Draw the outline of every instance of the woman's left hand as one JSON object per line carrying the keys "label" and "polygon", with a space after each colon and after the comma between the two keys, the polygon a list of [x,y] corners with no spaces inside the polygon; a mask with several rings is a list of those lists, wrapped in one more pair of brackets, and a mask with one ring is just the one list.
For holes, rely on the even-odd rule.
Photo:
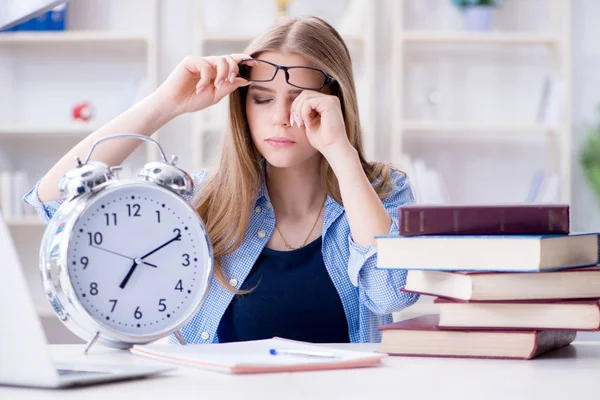
{"label": "woman's left hand", "polygon": [[335,96],[313,91],[305,90],[292,102],[290,117],[292,125],[296,125],[300,127],[305,127],[306,134],[310,144],[327,158],[330,152],[340,148],[344,148],[350,145],[347,137],[345,125],[339,99]]}

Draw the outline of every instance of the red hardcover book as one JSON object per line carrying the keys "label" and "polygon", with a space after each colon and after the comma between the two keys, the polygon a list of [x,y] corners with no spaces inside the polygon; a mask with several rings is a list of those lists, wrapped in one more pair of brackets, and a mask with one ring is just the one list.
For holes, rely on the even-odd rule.
{"label": "red hardcover book", "polygon": [[518,359],[530,359],[568,345],[576,338],[576,330],[501,330],[479,331],[455,330],[441,330],[436,327],[440,318],[436,314],[422,316],[386,325],[379,327],[382,337],[379,351],[393,355],[439,357]]}
{"label": "red hardcover book", "polygon": [[600,306],[598,299],[574,301],[548,301],[456,302],[446,299],[436,298],[435,302],[439,308],[439,317],[438,328],[443,329],[493,330],[500,329],[520,330],[543,329],[565,329],[581,331],[600,331]]}
{"label": "red hardcover book", "polygon": [[565,234],[570,232],[570,208],[568,204],[530,204],[450,205],[429,205],[415,204],[399,207],[399,230],[401,236],[430,235],[462,235],[523,234]]}
{"label": "red hardcover book", "polygon": [[600,266],[570,269],[537,273],[521,273],[458,271],[453,272],[437,271],[408,270],[406,284],[403,291],[447,298],[462,301],[489,301],[549,300],[584,299],[600,298]]}

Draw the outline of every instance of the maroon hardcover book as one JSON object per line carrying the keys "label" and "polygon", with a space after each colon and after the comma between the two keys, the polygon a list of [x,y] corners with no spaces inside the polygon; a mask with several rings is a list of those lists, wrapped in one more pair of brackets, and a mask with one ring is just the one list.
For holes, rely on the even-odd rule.
{"label": "maroon hardcover book", "polygon": [[[473,271],[422,271],[412,270],[408,271],[406,286],[400,290],[405,292],[445,298],[455,302],[512,302],[584,300],[600,299],[600,266],[597,266],[548,271],[540,273]],[[465,287],[470,290],[460,289]]]}
{"label": "maroon hardcover book", "polygon": [[[439,320],[437,324],[437,329],[450,330],[475,330],[479,331],[510,330],[571,330],[595,332],[600,331],[600,299],[570,300],[547,300],[543,301],[535,300],[500,301],[488,302],[472,302],[456,301],[444,298],[435,298],[434,303],[442,305],[439,311]],[[472,308],[490,308],[496,312],[512,318],[513,326],[500,324],[488,318],[492,313],[476,314],[481,318],[485,318],[488,323],[474,317],[469,321],[465,320],[463,316],[470,315]],[[551,325],[541,325],[530,318],[524,319],[522,313],[517,309],[526,309],[529,305],[540,305],[540,314],[552,317],[545,321]],[[451,322],[453,315],[447,315],[444,304],[455,304],[459,307],[462,323],[458,324],[447,321],[449,316]],[[565,321],[565,317],[571,319],[575,315],[575,320]]]}
{"label": "maroon hardcover book", "polygon": [[489,330],[485,331],[471,330],[438,330],[439,315],[433,314],[396,322],[378,327],[382,334],[382,338],[379,351],[393,355],[429,357],[487,358],[502,359],[531,359],[568,345],[573,342],[576,336],[576,330],[529,330],[525,331],[511,330]]}
{"label": "maroon hardcover book", "polygon": [[433,205],[413,204],[400,207],[399,212],[399,230],[401,236],[429,235],[472,235],[511,234],[567,234],[570,230],[570,208],[568,204],[535,204],[456,205]]}

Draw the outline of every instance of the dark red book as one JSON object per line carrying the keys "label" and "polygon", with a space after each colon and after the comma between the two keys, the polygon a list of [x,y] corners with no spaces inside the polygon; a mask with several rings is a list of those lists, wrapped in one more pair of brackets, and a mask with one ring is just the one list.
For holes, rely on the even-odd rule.
{"label": "dark red book", "polygon": [[437,328],[439,319],[438,315],[426,315],[378,327],[382,336],[379,351],[392,355],[438,357],[494,358],[505,359],[530,359],[568,345],[576,338],[576,330],[501,330],[479,331],[457,330],[441,330]]}
{"label": "dark red book", "polygon": [[404,291],[463,301],[489,301],[549,300],[584,299],[600,298],[600,266],[568,269],[538,273],[505,272],[441,271],[408,270]]}
{"label": "dark red book", "polygon": [[467,302],[457,302],[446,299],[438,298],[434,300],[439,308],[439,317],[438,328],[442,329],[475,330],[499,330],[564,329],[583,331],[600,331],[600,305],[598,299],[588,300],[552,301],[529,301]]}
{"label": "dark red book", "polygon": [[570,232],[570,208],[568,204],[535,204],[456,205],[439,205],[413,204],[400,207],[399,212],[399,230],[401,236],[430,235],[459,235],[526,234],[565,234]]}

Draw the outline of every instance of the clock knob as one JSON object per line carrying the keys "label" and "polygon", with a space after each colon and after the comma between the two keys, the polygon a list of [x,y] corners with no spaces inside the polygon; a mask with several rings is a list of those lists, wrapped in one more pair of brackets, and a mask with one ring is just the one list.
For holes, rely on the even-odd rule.
{"label": "clock knob", "polygon": [[176,158],[174,158],[170,164],[163,162],[151,162],[146,164],[143,169],[139,172],[138,177],[165,187],[180,195],[191,195],[193,192],[193,181],[190,175],[183,170],[175,166]]}
{"label": "clock knob", "polygon": [[67,172],[59,182],[58,189],[62,199],[64,199],[90,192],[96,187],[114,178],[112,170],[104,163],[97,161],[92,161],[82,164],[78,158],[77,161],[78,167]]}

